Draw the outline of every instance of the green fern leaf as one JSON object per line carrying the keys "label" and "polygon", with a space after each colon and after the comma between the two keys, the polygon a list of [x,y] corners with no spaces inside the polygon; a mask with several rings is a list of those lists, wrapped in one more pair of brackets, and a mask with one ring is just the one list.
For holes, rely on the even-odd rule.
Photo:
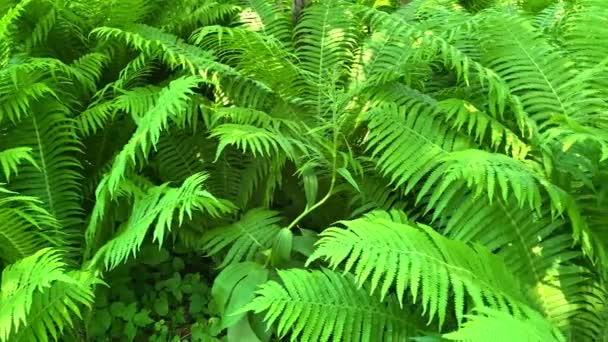
{"label": "green fern leaf", "polygon": [[53,239],[64,247],[77,251],[81,244],[81,233],[79,225],[83,220],[81,201],[80,184],[81,177],[80,172],[82,166],[76,157],[80,152],[73,122],[67,118],[66,108],[53,101],[45,101],[36,105],[35,112],[15,128],[9,131],[9,136],[22,146],[26,146],[32,149],[32,154],[35,164],[25,164],[20,167],[19,173],[10,184],[10,189],[26,196],[37,198],[42,202],[40,206],[48,211],[61,224],[61,231],[57,231]]}
{"label": "green fern leaf", "polygon": [[0,151],[0,164],[4,173],[4,176],[8,182],[12,173],[18,174],[18,168],[19,164],[23,161],[27,161],[34,166],[39,167],[36,163],[31,154],[33,149],[29,147],[16,147],[8,150]]}
{"label": "green fern leaf", "polygon": [[[289,42],[291,38],[292,29],[289,16],[286,11],[280,9],[282,5],[264,0],[240,0],[235,2],[242,6],[244,10],[241,13],[241,19],[249,30],[257,31],[259,30],[267,36],[272,36],[284,42]],[[255,15],[249,16],[247,12],[248,10],[253,11]]]}
{"label": "green fern leaf", "polygon": [[[150,227],[154,225],[154,229],[152,233],[153,241],[158,241],[159,245],[163,243],[166,232],[171,230],[174,225],[174,217],[177,212],[177,226],[181,226],[186,218],[191,219],[195,211],[203,212],[213,217],[217,217],[230,212],[233,208],[229,202],[217,199],[203,188],[203,184],[207,177],[205,174],[194,174],[183,182],[179,188],[171,188],[166,184],[152,187],[143,194],[134,196],[133,209],[128,221],[126,221],[118,234],[99,249],[92,260],[92,265],[96,265],[102,259],[107,269],[112,269],[127,260],[130,255],[135,256],[140,249]],[[86,236],[94,236],[94,232],[90,232]],[[91,229],[97,228],[91,225]]]}
{"label": "green fern leaf", "polygon": [[446,121],[449,120],[453,122],[452,126],[459,129],[465,127],[468,134],[474,136],[476,141],[481,144],[489,140],[492,148],[496,150],[500,147],[504,148],[505,152],[510,153],[515,159],[524,159],[530,150],[530,147],[516,134],[498,120],[491,116],[481,111],[473,105],[461,99],[448,99],[440,101],[437,105],[438,110],[446,115]]}
{"label": "green fern leaf", "polygon": [[208,255],[215,255],[226,248],[227,250],[225,257],[219,267],[224,267],[231,264],[247,260],[253,260],[257,253],[271,247],[272,243],[279,232],[281,228],[278,224],[281,220],[277,212],[261,208],[257,208],[249,211],[242,216],[240,220],[228,226],[215,228],[205,233],[201,242],[202,248],[206,251]]}
{"label": "green fern leaf", "polygon": [[597,108],[599,102],[593,99],[591,90],[576,74],[571,66],[572,62],[561,54],[540,35],[525,18],[506,13],[496,13],[484,17],[480,29],[483,33],[482,38],[482,46],[486,51],[483,61],[486,65],[496,71],[507,83],[514,93],[520,97],[525,110],[544,128],[548,123],[547,121],[556,115],[564,115],[575,119],[591,115]]}
{"label": "green fern leaf", "polygon": [[116,157],[109,175],[107,186],[111,194],[115,193],[118,189],[120,183],[130,166],[137,163],[139,153],[142,153],[146,159],[150,147],[156,148],[162,132],[169,126],[169,120],[180,121],[182,116],[186,113],[190,96],[193,93],[192,88],[196,87],[200,81],[200,78],[194,77],[183,77],[172,81],[167,87],[162,89],[159,94],[155,105],[148,110],[137,121],[137,128],[130,140]]}
{"label": "green fern leaf", "polygon": [[414,303],[419,295],[423,309],[429,316],[429,320],[438,315],[440,325],[445,321],[449,292],[453,291],[455,311],[458,320],[462,321],[466,294],[476,306],[489,306],[505,311],[513,310],[517,316],[527,310],[525,298],[521,292],[518,281],[507,268],[503,261],[480,245],[470,247],[460,242],[447,239],[429,227],[410,223],[398,223],[374,215],[364,218],[342,222],[348,229],[330,227],[320,234],[321,238],[315,251],[310,257],[306,264],[320,258],[328,261],[334,270],[344,262],[344,273],[354,270],[356,281],[360,287],[369,280],[371,294],[380,286],[380,297],[384,299],[393,285],[400,303],[402,303],[408,287]]}
{"label": "green fern leaf", "polygon": [[9,8],[7,12],[3,14],[0,18],[0,67],[5,67],[8,61],[13,46],[11,46],[12,25],[16,22],[26,9],[26,8],[33,0],[25,0],[19,2],[15,7]]}
{"label": "green fern leaf", "polygon": [[461,149],[466,146],[466,141],[444,126],[437,120],[433,120],[431,114],[433,109],[427,106],[413,93],[411,98],[402,108],[390,103],[378,106],[367,114],[370,119],[368,126],[370,131],[367,140],[367,147],[383,175],[390,176],[390,183],[397,187],[407,182],[406,192],[410,191],[426,176],[439,167],[442,158],[448,155],[451,151]]}
{"label": "green fern leaf", "polygon": [[159,56],[165,64],[173,68],[181,68],[187,71],[192,75],[201,75],[205,76],[210,72],[215,72],[230,73],[230,69],[214,61],[211,55],[207,52],[195,46],[183,42],[180,38],[153,27],[139,24],[130,27],[124,30],[116,28],[106,27],[97,28],[91,32],[103,39],[109,39],[113,38],[118,39],[139,50],[150,56]]}
{"label": "green fern leaf", "polygon": [[412,326],[412,320],[402,311],[394,300],[381,301],[375,296],[369,296],[366,290],[356,287],[350,276],[344,276],[328,270],[311,272],[294,268],[293,270],[279,270],[278,273],[283,285],[275,281],[270,281],[260,287],[254,300],[242,310],[250,310],[256,313],[266,312],[264,319],[269,326],[276,324],[278,335],[282,337],[291,332],[291,341],[334,341],[404,341],[415,335],[415,330]]}
{"label": "green fern leaf", "polygon": [[539,167],[529,162],[516,160],[505,155],[478,150],[471,149],[453,152],[442,158],[443,164],[436,169],[418,195],[418,199],[422,198],[430,189],[435,182],[440,182],[437,188],[433,190],[433,199],[429,205],[433,205],[435,199],[448,189],[455,186],[458,181],[465,181],[468,187],[474,190],[474,196],[480,196],[483,192],[487,193],[490,204],[494,199],[494,195],[500,192],[502,199],[506,201],[512,195],[514,195],[520,208],[527,204],[532,209],[540,211],[543,199],[541,189],[545,191],[551,199],[552,206],[557,214],[561,214],[568,205],[572,203],[566,192],[551,183],[538,171]]}
{"label": "green fern leaf", "polygon": [[486,308],[482,308],[477,310],[476,314],[467,315],[467,321],[458,331],[442,335],[449,340],[453,340],[470,342],[493,341],[500,341],[509,342],[513,341],[532,342],[542,341],[551,342],[565,342],[566,340],[556,327],[546,320],[538,313],[531,314],[529,318],[517,318],[506,313]]}
{"label": "green fern leaf", "polygon": [[47,341],[50,335],[56,340],[66,324],[71,325],[70,314],[81,315],[77,305],[82,304],[88,305],[92,304],[94,296],[92,287],[97,281],[93,274],[67,272],[65,263],[61,261],[61,257],[55,250],[46,248],[5,268],[2,274],[2,282],[0,290],[0,341],[12,341],[19,337]]}
{"label": "green fern leaf", "polygon": [[[41,206],[41,202],[34,198],[26,196],[21,196],[18,194],[7,190],[0,186],[0,259],[9,262],[14,262],[20,259],[33,254],[51,241],[50,237],[55,229],[59,228],[58,222],[45,210]],[[50,232],[49,236],[44,232]]]}

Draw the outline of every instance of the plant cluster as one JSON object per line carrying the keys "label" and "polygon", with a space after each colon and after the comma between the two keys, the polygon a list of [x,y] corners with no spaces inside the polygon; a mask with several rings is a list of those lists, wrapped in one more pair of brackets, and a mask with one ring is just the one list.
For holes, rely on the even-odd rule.
{"label": "plant cluster", "polygon": [[607,287],[608,253],[608,2],[604,0],[534,1],[498,0],[224,0],[0,0],[0,341],[399,341],[602,341],[608,336]]}

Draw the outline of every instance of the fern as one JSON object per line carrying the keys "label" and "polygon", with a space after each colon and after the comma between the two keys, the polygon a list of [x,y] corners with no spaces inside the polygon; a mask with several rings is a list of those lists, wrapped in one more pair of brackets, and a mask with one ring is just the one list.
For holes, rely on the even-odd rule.
{"label": "fern", "polygon": [[[459,139],[458,135],[442,126],[438,121],[431,118],[424,118],[425,110],[419,109],[421,113],[417,115],[410,114],[406,117],[406,110],[410,108],[424,108],[422,103],[415,96],[401,108],[391,103],[372,111],[368,115],[371,119],[368,125],[370,130],[367,145],[379,168],[385,176],[390,176],[390,181],[396,187],[408,182],[406,192],[410,191],[424,176],[430,173],[439,166],[441,158],[445,156],[454,149],[458,149],[466,146],[464,141]],[[430,114],[430,109],[426,109],[426,115]],[[404,130],[410,134],[403,135]]]}
{"label": "fern", "polygon": [[449,340],[466,341],[480,341],[490,339],[494,341],[550,341],[554,342],[561,341],[565,341],[563,335],[553,326],[538,314],[531,315],[531,318],[519,319],[502,312],[485,308],[480,310],[474,315],[470,315],[468,321],[458,331],[443,335],[443,337]]}
{"label": "fern", "polygon": [[201,188],[206,178],[205,174],[195,174],[190,177],[178,188],[169,188],[167,184],[151,188],[141,196],[136,196],[129,221],[125,223],[120,232],[112,239],[99,249],[93,258],[92,265],[103,259],[106,268],[112,269],[126,260],[131,254],[135,255],[141,246],[149,228],[154,224],[153,240],[162,244],[167,230],[171,230],[174,224],[174,212],[178,214],[178,226],[182,224],[186,218],[192,218],[194,211],[201,211],[216,217],[228,212],[232,209],[231,205],[216,198],[208,192]]}
{"label": "fern", "polygon": [[407,287],[415,304],[419,295],[422,307],[431,320],[437,314],[440,326],[445,320],[450,290],[454,293],[454,311],[460,322],[463,318],[465,303],[465,293],[475,306],[483,306],[488,305],[504,311],[514,310],[516,316],[527,310],[525,298],[520,291],[518,280],[514,278],[502,261],[480,245],[470,247],[458,241],[452,241],[440,235],[427,226],[393,222],[389,220],[372,216],[365,218],[342,222],[348,229],[333,227],[322,232],[318,247],[309,259],[308,263],[320,258],[327,260],[334,269],[344,262],[344,272],[354,271],[356,281],[359,286],[370,280],[370,293],[374,293],[379,286],[381,299],[386,296],[390,288],[394,285],[399,303],[403,303]]}
{"label": "fern", "polygon": [[[66,117],[65,108],[50,101],[43,104],[37,104],[36,109],[44,108],[46,112],[38,112],[32,115],[19,126],[10,131],[11,136],[18,140],[22,146],[31,148],[34,164],[25,164],[20,167],[18,175],[11,181],[9,189],[17,192],[22,195],[39,199],[42,202],[38,205],[47,211],[58,221],[62,229],[51,238],[76,254],[80,245],[81,233],[78,229],[78,225],[82,223],[83,215],[79,191],[80,173],[81,165],[75,156],[80,153],[75,136],[74,128],[71,121]],[[4,146],[13,147],[4,141]]]}
{"label": "fern", "polygon": [[7,63],[10,56],[11,48],[11,35],[14,33],[10,30],[13,23],[22,15],[26,8],[32,0],[20,1],[14,8],[9,8],[6,13],[2,13],[2,17],[0,19],[0,66],[5,67]]}
{"label": "fern", "polygon": [[281,219],[276,212],[271,211],[260,208],[256,208],[249,211],[242,216],[240,220],[228,226],[215,228],[205,233],[201,242],[202,248],[206,251],[208,255],[214,255],[229,247],[219,267],[224,267],[230,264],[246,260],[252,260],[257,254],[270,246],[280,229],[279,223]]}
{"label": "fern", "polygon": [[[425,195],[431,185],[438,179],[442,179],[440,184],[433,192],[433,196],[437,197],[460,180],[466,181],[467,185],[475,191],[474,196],[480,196],[483,191],[487,193],[490,204],[494,198],[494,194],[500,192],[502,199],[506,201],[512,193],[515,197],[520,208],[527,204],[532,209],[540,210],[543,197],[541,193],[541,189],[545,190],[551,200],[556,213],[560,214],[571,201],[563,190],[550,183],[543,175],[538,173],[532,163],[521,162],[500,154],[490,153],[475,149],[453,152],[443,158],[443,164],[435,170],[419,194],[419,198]],[[432,199],[430,205],[434,204]]]}
{"label": "fern", "polygon": [[405,340],[414,335],[415,331],[408,318],[404,316],[394,299],[383,303],[376,298],[368,296],[364,289],[357,288],[351,280],[328,270],[311,272],[297,269],[277,272],[283,284],[273,281],[263,284],[257,292],[258,296],[242,310],[251,310],[257,313],[266,312],[264,319],[268,325],[276,324],[278,333],[281,337],[291,332],[291,340],[307,341],[350,340],[370,341],[387,340]]}
{"label": "fern", "polygon": [[[605,43],[606,2],[599,0],[556,1],[416,0],[410,1],[138,0],[8,0],[0,3],[0,265],[4,269],[0,294],[0,340],[93,340],[96,327],[115,338],[142,339],[200,338],[200,321],[214,322],[204,302],[205,283],[214,283],[211,293],[222,320],[218,328],[201,329],[227,340],[478,340],[597,341],[606,336],[608,297],[606,293],[608,166],[608,73]],[[128,307],[119,320],[107,320],[106,295],[96,289],[102,276]],[[190,313],[181,315],[182,303],[167,303],[176,315],[163,315],[165,298],[179,301],[190,298]],[[126,280],[160,292],[142,295],[140,285],[122,291]],[[205,282],[189,289],[189,272]],[[82,326],[81,309],[96,303]],[[204,265],[222,268],[216,280]],[[154,286],[149,281],[169,274],[172,278]],[[152,272],[132,272],[161,261]],[[148,238],[161,252],[144,247]],[[154,312],[155,330],[145,315]]]}
{"label": "fern", "polygon": [[[122,150],[117,156],[112,167],[107,185],[111,194],[117,191],[119,184],[129,167],[137,161],[138,153],[142,153],[146,156],[150,147],[156,147],[160,138],[162,131],[167,128],[170,119],[174,120],[179,120],[179,116],[184,115],[184,106],[192,92],[191,88],[195,87],[201,80],[196,77],[184,77],[173,81],[159,93],[157,103],[146,111],[141,118],[137,120],[138,125],[137,129]],[[132,97],[128,98],[132,101]]]}
{"label": "fern", "polygon": [[21,195],[7,190],[0,186],[0,233],[0,239],[2,242],[0,249],[0,258],[9,262],[13,262],[25,257],[33,254],[52,240],[53,230],[57,229],[59,225],[55,218],[41,207],[42,202],[35,198]]}
{"label": "fern", "polygon": [[[530,24],[524,19],[501,13],[497,13],[484,19],[482,27],[486,34],[482,38],[482,45],[488,49],[483,60],[504,79],[505,79],[514,93],[519,95],[525,110],[530,113],[531,117],[540,123],[543,128],[551,118],[557,115],[565,115],[574,119],[588,115],[594,110],[597,104],[589,97],[590,93],[578,77],[575,77],[572,69],[568,68],[570,62],[562,56],[536,32],[532,28]],[[510,35],[504,35],[508,23]],[[488,24],[492,20],[492,27]]]}
{"label": "fern", "polygon": [[5,268],[2,274],[2,283],[0,289],[0,318],[3,323],[0,327],[0,340],[5,341],[23,338],[47,341],[50,335],[57,340],[58,333],[62,332],[65,326],[73,324],[69,315],[81,316],[78,305],[92,305],[94,296],[91,288],[97,281],[92,274],[82,274],[67,272],[65,263],[61,261],[60,255],[52,249],[41,249],[36,253]]}
{"label": "fern", "polygon": [[187,44],[180,39],[174,36],[156,28],[139,24],[132,27],[126,30],[108,27],[102,27],[96,29],[92,32],[96,34],[102,39],[119,39],[150,56],[156,56],[160,57],[162,61],[173,68],[181,67],[194,75],[200,74],[205,75],[209,72],[224,72],[228,73],[230,69],[215,62],[209,53],[191,45]]}
{"label": "fern", "polygon": [[0,164],[2,167],[6,180],[10,181],[11,172],[17,174],[19,165],[25,160],[32,164],[32,165],[37,166],[35,161],[31,155],[32,149],[28,147],[18,147],[7,150],[0,151]]}

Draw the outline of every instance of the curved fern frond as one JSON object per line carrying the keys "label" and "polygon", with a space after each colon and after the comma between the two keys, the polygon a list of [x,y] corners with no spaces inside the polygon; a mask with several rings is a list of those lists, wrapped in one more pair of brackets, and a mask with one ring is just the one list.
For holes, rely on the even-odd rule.
{"label": "curved fern frond", "polygon": [[563,115],[575,119],[579,117],[584,118],[593,114],[597,110],[598,102],[591,97],[592,92],[571,66],[572,62],[563,56],[540,35],[525,18],[505,13],[494,13],[483,18],[480,29],[483,33],[481,43],[485,51],[483,62],[491,68],[507,82],[513,93],[519,96],[524,107],[533,119],[540,123],[542,128],[548,125],[547,121],[557,115]]}
{"label": "curved fern frond", "polygon": [[18,168],[20,164],[25,160],[37,168],[38,166],[32,156],[32,148],[28,147],[17,147],[6,150],[0,152],[0,166],[2,166],[3,173],[6,180],[10,181],[11,173],[18,174]]}
{"label": "curved fern frond", "polygon": [[245,153],[251,153],[254,157],[276,155],[283,153],[291,160],[296,160],[300,154],[307,153],[309,148],[306,144],[301,141],[301,136],[305,134],[305,127],[296,121],[291,121],[273,117],[265,112],[239,107],[229,107],[216,110],[211,125],[211,137],[219,137],[219,142],[216,154],[216,161],[226,146],[232,145]]}
{"label": "curved fern frond", "polygon": [[168,31],[182,36],[182,33],[186,35],[201,27],[216,24],[219,22],[232,19],[239,13],[240,8],[231,2],[225,3],[211,0],[199,1],[186,0],[173,2],[169,9],[163,9],[163,15],[158,25]]}
{"label": "curved fern frond", "polygon": [[465,130],[470,135],[475,137],[476,142],[482,144],[489,140],[491,147],[495,150],[502,148],[505,152],[510,153],[515,159],[524,159],[528,154],[531,148],[515,133],[511,129],[495,118],[482,111],[472,104],[464,100],[451,98],[437,102],[437,108],[440,112],[439,115],[444,114],[446,118],[446,121],[450,121],[455,128]]}
{"label": "curved fern frond", "polygon": [[0,341],[10,341],[19,340],[18,337],[46,341],[50,335],[56,341],[66,325],[71,325],[71,315],[81,316],[78,305],[91,305],[94,298],[92,286],[98,281],[94,275],[87,273],[67,272],[65,263],[61,261],[60,255],[53,249],[46,248],[5,268],[2,273],[2,283],[0,289],[0,319],[3,323],[0,327]]}
{"label": "curved fern frond", "polygon": [[604,1],[598,0],[583,0],[577,2],[573,9],[569,10],[562,26],[565,31],[561,33],[563,38],[564,44],[571,54],[580,65],[584,67],[591,67],[605,60],[608,55],[608,7]]}
{"label": "curved fern frond", "polygon": [[97,83],[102,76],[102,72],[109,60],[109,56],[105,54],[97,52],[93,52],[82,56],[70,64],[70,69],[72,72],[72,76],[90,91],[95,91]]}
{"label": "curved fern frond", "polygon": [[30,115],[32,108],[37,100],[41,100],[47,97],[57,97],[56,90],[45,81],[45,73],[43,69],[55,68],[58,63],[51,63],[47,60],[43,59],[9,66],[0,71],[0,122],[2,122],[7,118],[12,122],[18,122],[24,117]]}
{"label": "curved fern frond", "polygon": [[20,195],[0,187],[0,259],[9,262],[14,262],[22,258],[33,254],[49,243],[50,238],[44,232],[51,232],[55,229],[60,228],[58,222],[45,210],[41,206],[41,202],[34,198]]}
{"label": "curved fern frond", "polygon": [[400,304],[402,303],[408,289],[415,304],[419,297],[424,312],[428,314],[430,322],[437,314],[440,326],[445,321],[449,297],[452,292],[454,309],[458,321],[462,321],[464,312],[466,298],[470,298],[474,306],[488,306],[508,312],[512,309],[515,315],[520,315],[528,310],[527,302],[519,287],[519,282],[512,274],[501,259],[493,255],[484,247],[480,245],[469,246],[461,242],[448,239],[427,226],[410,223],[399,223],[374,215],[359,219],[340,222],[348,229],[333,227],[321,232],[317,248],[306,263],[308,264],[317,259],[326,259],[334,270],[344,263],[344,272],[354,271],[356,282],[360,286],[369,281],[371,294],[380,286],[380,297],[384,298],[393,286]]}
{"label": "curved fern frond", "polygon": [[459,181],[465,181],[468,187],[474,190],[474,196],[479,196],[483,193],[487,193],[490,205],[494,199],[494,194],[500,193],[503,200],[507,201],[511,194],[517,199],[517,204],[521,207],[527,204],[531,208],[540,212],[544,196],[541,189],[551,198],[552,207],[556,214],[561,214],[571,201],[566,192],[548,181],[543,174],[539,173],[540,167],[528,161],[520,161],[504,155],[475,149],[464,150],[452,152],[442,158],[442,165],[438,166],[418,195],[419,199],[423,197],[435,182],[439,183],[437,188],[433,190],[433,197],[438,198],[440,194],[452,187]]}
{"label": "curved fern frond", "polygon": [[[259,31],[265,35],[275,37],[281,41],[286,43],[291,41],[292,26],[290,21],[290,17],[287,11],[281,9],[281,4],[274,2],[270,2],[263,0],[240,0],[235,2],[240,5],[243,9],[241,13],[241,19],[249,30],[255,31]],[[247,13],[251,11],[254,13]]]}
{"label": "curved fern frond", "polygon": [[270,247],[281,228],[278,224],[281,220],[277,212],[261,208],[257,208],[251,210],[246,213],[236,222],[228,226],[215,228],[205,233],[201,242],[202,248],[206,251],[208,255],[214,255],[227,248],[227,250],[222,262],[219,267],[224,267],[230,264],[253,259],[258,252]]}
{"label": "curved fern frond", "polygon": [[138,50],[143,52],[150,56],[158,56],[167,65],[173,68],[181,68],[187,71],[192,75],[198,75],[207,76],[209,72],[219,72],[228,73],[231,69],[214,61],[210,53],[192,45],[189,45],[179,38],[154,27],[138,24],[125,29],[121,29],[108,27],[100,27],[91,32],[102,39],[118,39]]}
{"label": "curved fern frond", "polygon": [[93,135],[105,127],[115,113],[116,110],[114,101],[105,101],[103,102],[99,102],[93,103],[75,118],[80,134],[84,137]]}
{"label": "curved fern frond", "polygon": [[10,136],[22,146],[26,146],[32,149],[32,154],[35,164],[25,164],[19,169],[19,173],[10,184],[10,189],[24,195],[39,198],[42,202],[41,206],[56,218],[63,228],[61,236],[55,236],[63,242],[63,246],[79,248],[81,233],[78,224],[82,223],[82,212],[80,188],[81,172],[82,166],[76,157],[82,151],[79,149],[73,122],[66,117],[65,108],[57,103],[46,101],[35,105],[36,112],[23,121],[14,129],[10,131]]}
{"label": "curved fern frond", "polygon": [[205,152],[210,142],[200,134],[188,134],[175,131],[170,129],[167,133],[162,135],[158,144],[158,150],[155,156],[155,161],[158,166],[159,172],[164,181],[172,181],[181,182],[191,175],[200,172],[204,171],[204,168],[209,161]]}
{"label": "curved fern frond", "polygon": [[407,183],[406,193],[412,190],[424,176],[428,175],[440,165],[441,159],[453,150],[461,149],[467,146],[467,142],[456,133],[444,126],[436,119],[432,117],[433,108],[420,101],[414,92],[411,97],[402,107],[398,107],[392,103],[381,104],[367,114],[369,131],[367,139],[367,147],[383,175],[390,176],[390,182],[396,187]]}
{"label": "curved fern frond", "polygon": [[[231,211],[233,207],[229,202],[215,198],[212,194],[203,189],[203,183],[208,177],[204,174],[194,174],[183,182],[179,188],[172,188],[165,184],[148,189],[143,195],[134,195],[133,209],[129,218],[123,225],[119,233],[98,250],[92,260],[92,265],[96,265],[102,259],[107,269],[112,269],[128,259],[130,255],[136,256],[147,234],[149,228],[154,224],[153,241],[158,241],[159,245],[163,243],[166,232],[171,230],[174,225],[181,226],[185,219],[191,219],[195,211],[203,212],[213,217],[218,217]],[[174,223],[174,216],[177,211],[177,224]]]}
{"label": "curved fern frond", "polygon": [[[74,328],[74,321],[79,322],[82,318],[81,306],[86,306],[89,310],[93,305],[95,297],[94,287],[103,282],[97,278],[90,272],[76,271],[71,271],[65,274],[72,279],[70,282],[56,282],[43,292],[38,292],[34,293],[32,303],[31,312],[27,319],[27,325],[23,328],[15,333],[11,340],[20,341],[59,341],[66,328]],[[42,330],[46,327],[46,331]]]}
{"label": "curved fern frond", "polygon": [[529,342],[545,341],[548,342],[565,342],[566,340],[559,330],[543,317],[539,314],[535,312],[524,318],[517,318],[507,313],[487,308],[479,308],[475,314],[467,315],[467,320],[459,330],[455,332],[444,334],[442,337],[448,340],[471,342],[485,341],[508,342],[514,341]]}
{"label": "curved fern frond", "polygon": [[[389,14],[379,10],[362,9],[363,14],[370,19],[374,26],[388,28],[402,31],[398,34],[407,38],[417,49],[415,60],[430,62],[436,60],[446,67],[455,71],[457,77],[469,85],[469,81],[473,76],[483,86],[489,100],[489,112],[493,115],[502,115],[506,106],[510,104],[511,91],[503,79],[491,68],[487,67],[470,57],[456,46],[441,36],[441,33],[436,34],[431,30],[426,30],[423,26],[419,26],[406,20],[399,13]],[[395,61],[402,61],[401,57]],[[445,27],[439,27],[442,31]]]}
{"label": "curved fern frond", "polygon": [[13,47],[11,43],[12,41],[11,36],[12,32],[11,27],[14,23],[24,12],[26,8],[33,0],[24,0],[16,4],[16,6],[9,8],[7,12],[3,14],[0,18],[0,67],[5,67],[7,63]]}
{"label": "curved fern frond", "polygon": [[[270,89],[281,98],[301,101],[302,94],[310,85],[302,76],[306,72],[297,64],[297,57],[294,52],[286,48],[282,42],[273,36],[263,35],[257,32],[244,29],[240,27],[231,28],[220,26],[208,26],[196,31],[192,36],[194,43],[201,46],[205,49],[214,51],[219,61],[232,66],[241,74],[256,82],[251,84],[250,87]],[[231,98],[232,103],[251,108],[259,108],[248,101],[243,102]],[[233,93],[228,84],[222,82],[223,88]],[[240,100],[244,94],[235,93]]]}
{"label": "curved fern frond", "polygon": [[137,124],[137,128],[133,135],[117,156],[110,172],[107,186],[111,194],[116,192],[120,183],[129,167],[133,164],[137,164],[139,153],[143,154],[145,160],[147,156],[150,147],[156,148],[162,132],[168,127],[169,120],[176,121],[180,121],[182,116],[187,112],[190,95],[193,94],[192,88],[196,87],[202,79],[195,77],[183,77],[171,81],[168,86],[162,89],[158,95],[158,99],[155,105],[146,111],[144,115],[136,120]]}
{"label": "curved fern frond", "polygon": [[305,70],[305,77],[310,81],[310,85],[306,91],[306,98],[302,94],[304,102],[316,106],[316,115],[323,115],[329,106],[327,95],[325,94],[326,88],[338,85],[333,83],[348,71],[349,65],[353,60],[353,51],[357,44],[356,35],[354,13],[347,8],[341,0],[330,0],[321,2],[315,2],[306,7],[302,12],[299,22],[294,30],[296,53],[299,62],[298,66]]}
{"label": "curved fern frond", "polygon": [[275,281],[269,281],[260,287],[254,300],[242,310],[258,313],[266,312],[264,319],[269,326],[276,324],[278,334],[281,338],[291,332],[291,341],[371,341],[404,341],[415,335],[416,331],[411,320],[393,299],[382,301],[376,296],[369,296],[366,290],[357,287],[352,280],[350,275],[344,276],[328,270],[310,272],[306,270],[293,269],[277,271],[283,285]]}
{"label": "curved fern frond", "polygon": [[259,156],[269,156],[277,154],[281,151],[285,152],[292,160],[295,159],[295,152],[291,141],[284,136],[279,132],[275,132],[263,128],[247,125],[232,124],[228,123],[219,125],[212,130],[211,137],[219,137],[219,144],[216,153],[216,161],[226,146],[233,145],[245,153],[250,152],[254,157]]}

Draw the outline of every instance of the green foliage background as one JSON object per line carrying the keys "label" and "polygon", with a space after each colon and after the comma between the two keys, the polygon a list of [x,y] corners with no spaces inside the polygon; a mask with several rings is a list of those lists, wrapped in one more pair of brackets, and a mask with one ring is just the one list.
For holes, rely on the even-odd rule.
{"label": "green foliage background", "polygon": [[608,231],[608,4],[603,0],[537,1],[475,0],[354,1],[210,0],[0,0],[0,341],[409,341],[605,341],[608,335],[606,284]]}

